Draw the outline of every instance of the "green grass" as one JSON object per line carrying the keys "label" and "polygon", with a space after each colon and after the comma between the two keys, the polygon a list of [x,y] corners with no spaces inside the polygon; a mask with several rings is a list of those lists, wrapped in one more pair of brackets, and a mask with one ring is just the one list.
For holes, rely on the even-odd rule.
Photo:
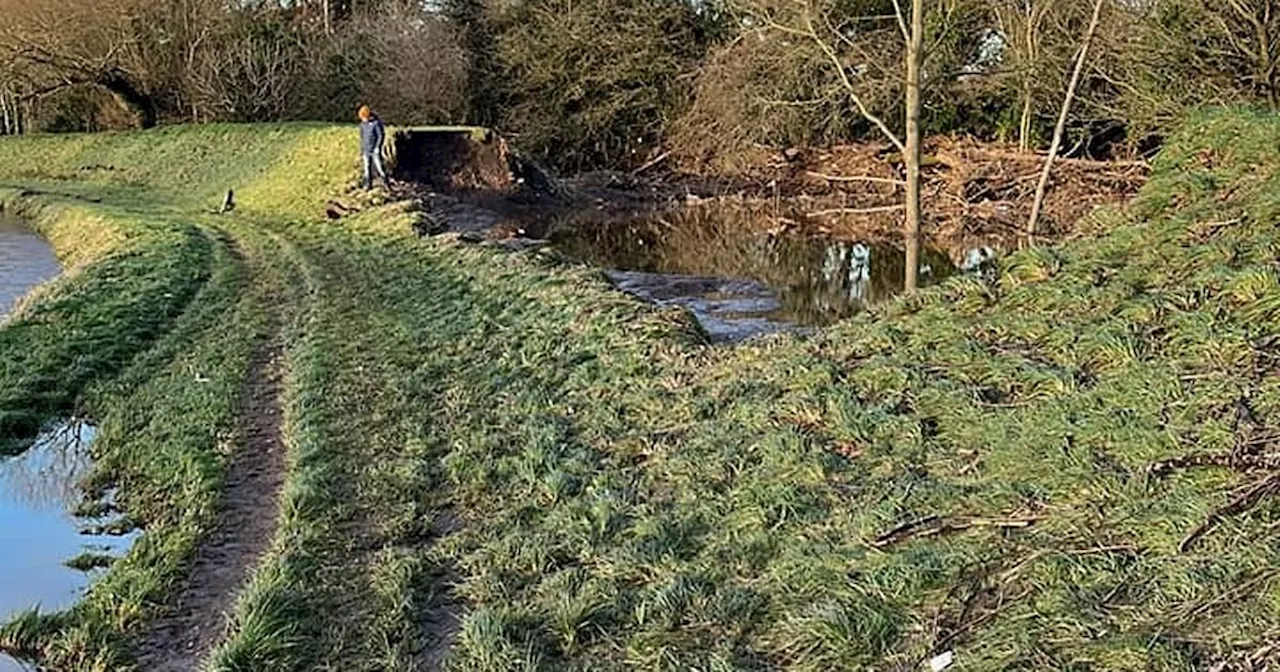
{"label": "green grass", "polygon": [[[63,194],[9,198],[49,230],[79,212],[95,251],[76,255],[73,231],[50,236],[81,269],[42,293],[0,337],[0,400],[39,419],[84,404],[102,425],[96,486],[119,485],[122,507],[148,531],[80,606],[61,616],[19,618],[0,640],[64,669],[113,669],[127,662],[130,642],[171,589],[213,516],[250,354],[274,323],[283,328],[285,435],[290,460],[280,529],[270,554],[238,602],[233,632],[209,662],[215,670],[409,670],[433,655],[442,612],[460,607],[463,618],[450,661],[451,669],[916,669],[937,651],[955,649],[958,669],[1193,670],[1255,650],[1280,632],[1280,587],[1275,570],[1280,509],[1272,499],[1222,522],[1182,552],[1183,538],[1258,475],[1206,467],[1153,476],[1151,463],[1195,452],[1232,451],[1244,437],[1243,407],[1268,429],[1280,422],[1280,275],[1273,265],[1280,248],[1280,121],[1250,112],[1215,112],[1192,121],[1159,158],[1150,184],[1128,209],[1095,215],[1089,237],[1005,258],[993,284],[960,278],[806,338],[776,337],[727,350],[701,347],[686,316],[647,308],[610,291],[597,275],[533,253],[512,254],[441,240],[418,240],[396,208],[375,209],[336,225],[317,220],[318,205],[348,182],[345,130],[311,126],[215,127],[0,143],[44,172],[0,174],[0,181]],[[874,543],[887,530],[934,515],[951,528],[885,545]],[[203,215],[224,185],[235,185],[247,205],[233,217]],[[87,326],[23,336],[23,322],[43,313]],[[111,354],[74,376],[58,368],[88,352]],[[184,297],[151,298],[162,283],[188,288]],[[173,309],[132,310],[124,294]],[[115,165],[112,170],[73,172],[86,163]],[[187,147],[206,148],[198,162],[183,158]],[[38,341],[39,356],[15,355]]]}

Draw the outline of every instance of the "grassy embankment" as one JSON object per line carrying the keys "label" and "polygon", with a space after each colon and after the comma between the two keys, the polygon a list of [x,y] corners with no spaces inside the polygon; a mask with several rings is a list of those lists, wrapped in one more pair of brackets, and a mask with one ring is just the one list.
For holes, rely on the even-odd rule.
{"label": "grassy embankment", "polygon": [[[288,127],[273,136],[243,128],[188,129],[138,135],[0,143],[52,172],[2,179],[103,198],[99,205],[40,195],[100,219],[104,250],[0,333],[3,339],[51,305],[65,308],[50,325],[82,318],[137,334],[83,375],[61,377],[58,366],[94,349],[85,329],[46,331],[47,356],[11,359],[21,341],[2,340],[5,417],[40,416],[79,400],[103,423],[101,482],[120,483],[126,510],[149,527],[146,538],[69,616],[10,627],[7,638],[69,668],[86,656],[112,667],[173,580],[211,516],[248,355],[276,315],[286,334],[286,437],[291,455],[282,526],[269,560],[239,603],[236,629],[212,661],[220,669],[408,669],[434,657],[446,582],[456,581],[466,618],[451,661],[459,670],[586,667],[905,669],[941,649],[956,649],[959,669],[1192,670],[1257,647],[1280,631],[1276,503],[1268,498],[1190,538],[1207,516],[1269,473],[1210,467],[1151,474],[1151,464],[1192,453],[1266,453],[1280,416],[1277,340],[1280,165],[1280,122],[1238,112],[1201,119],[1159,158],[1152,181],[1127,212],[1100,218],[1096,236],[1007,258],[992,286],[962,279],[803,341],[784,337],[730,350],[701,349],[681,319],[647,310],[610,292],[594,276],[543,259],[415,239],[394,210],[374,211],[336,226],[313,220],[309,207],[341,182],[341,138],[330,129]],[[178,264],[191,289],[159,293],[173,309],[89,313],[69,298],[116,295],[167,264],[134,268],[118,282],[97,277],[132,244],[158,252],[188,225],[195,259]],[[199,214],[225,185],[242,192],[245,212],[221,219]],[[18,386],[39,373],[49,381],[37,396]],[[116,164],[117,170],[73,173],[79,163]],[[214,146],[200,162],[184,158],[188,147]]]}

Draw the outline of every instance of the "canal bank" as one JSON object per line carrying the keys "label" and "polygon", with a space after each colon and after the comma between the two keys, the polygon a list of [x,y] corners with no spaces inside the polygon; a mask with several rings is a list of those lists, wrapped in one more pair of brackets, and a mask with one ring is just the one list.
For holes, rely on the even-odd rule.
{"label": "canal bank", "polygon": [[[127,549],[134,535],[90,534],[112,527],[109,520],[76,517],[84,498],[80,483],[92,470],[90,447],[97,433],[93,425],[76,419],[49,426],[20,455],[0,456],[0,548],[6,549],[0,556],[0,622],[5,622],[33,609],[51,613],[73,607],[102,566]],[[23,297],[39,285],[56,277],[61,270],[51,245],[24,222],[0,212],[0,324],[22,303]],[[31,669],[27,664],[0,652],[0,672],[14,672]]]}

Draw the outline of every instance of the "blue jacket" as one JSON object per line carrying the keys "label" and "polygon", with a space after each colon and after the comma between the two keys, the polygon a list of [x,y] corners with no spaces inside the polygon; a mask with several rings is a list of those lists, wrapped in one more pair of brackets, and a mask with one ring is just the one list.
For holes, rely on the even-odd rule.
{"label": "blue jacket", "polygon": [[380,153],[385,139],[385,129],[383,123],[376,115],[369,120],[360,124],[360,143],[362,155],[372,155]]}

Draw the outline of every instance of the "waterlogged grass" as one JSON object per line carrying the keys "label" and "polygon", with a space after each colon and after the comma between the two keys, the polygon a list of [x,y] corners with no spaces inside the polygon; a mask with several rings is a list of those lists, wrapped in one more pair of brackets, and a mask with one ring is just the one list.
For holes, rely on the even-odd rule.
{"label": "waterlogged grass", "polygon": [[[280,530],[268,557],[238,601],[232,633],[208,663],[215,670],[420,670],[450,648],[450,669],[916,669],[937,652],[955,650],[958,669],[1191,670],[1251,653],[1280,632],[1278,505],[1268,498],[1190,538],[1193,529],[1265,475],[1214,467],[1151,472],[1153,463],[1197,452],[1267,451],[1280,416],[1280,278],[1273,264],[1280,250],[1280,121],[1234,111],[1199,118],[1161,155],[1149,187],[1126,211],[1099,214],[1090,238],[1007,258],[992,283],[960,278],[808,338],[778,337],[730,349],[704,348],[686,317],[649,309],[610,291],[594,273],[541,258],[412,237],[406,218],[387,208],[335,224],[310,219],[310,208],[347,179],[339,130],[310,127],[229,127],[73,139],[50,171],[109,152],[120,176],[75,177],[58,188],[104,202],[61,197],[119,227],[128,221],[160,239],[180,220],[190,226],[205,278],[115,375],[103,366],[62,392],[65,404],[82,399],[102,418],[100,485],[119,484],[126,512],[147,524],[147,534],[78,608],[63,616],[20,618],[0,640],[67,669],[114,669],[128,662],[128,644],[170,589],[213,515],[249,355],[272,321],[284,330],[284,433],[290,457]],[[214,190],[181,193],[186,180],[137,164],[160,153],[178,163],[185,135],[213,147],[190,175],[245,184],[249,212],[219,219],[199,214]],[[221,153],[212,137],[264,144],[242,162]],[[107,292],[106,255],[82,268],[89,290]],[[48,332],[47,343],[71,351],[76,332]],[[67,290],[59,286],[27,308],[36,314]],[[132,188],[149,197],[130,206],[123,198]]]}

